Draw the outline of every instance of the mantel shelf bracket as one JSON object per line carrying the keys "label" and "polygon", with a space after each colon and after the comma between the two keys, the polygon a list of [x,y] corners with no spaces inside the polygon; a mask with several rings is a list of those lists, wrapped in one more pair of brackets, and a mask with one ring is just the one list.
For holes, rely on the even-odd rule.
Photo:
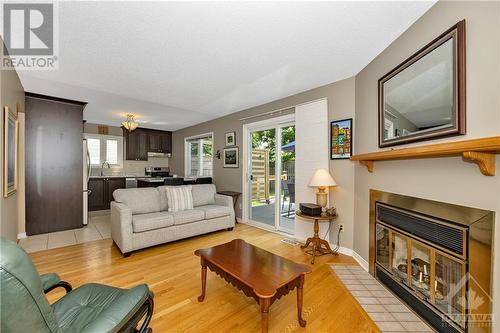
{"label": "mantel shelf bracket", "polygon": [[477,164],[482,174],[486,176],[495,176],[495,154],[490,152],[465,151],[462,155],[463,155],[463,159]]}
{"label": "mantel shelf bracket", "polygon": [[360,160],[359,163],[367,167],[368,171],[371,173],[373,173],[374,165],[374,161],[366,160]]}

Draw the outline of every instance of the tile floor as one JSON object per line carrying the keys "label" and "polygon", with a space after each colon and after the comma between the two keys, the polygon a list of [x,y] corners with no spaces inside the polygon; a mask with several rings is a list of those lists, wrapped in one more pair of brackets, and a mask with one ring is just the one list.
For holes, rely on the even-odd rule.
{"label": "tile floor", "polygon": [[435,332],[421,319],[416,315],[403,303],[390,292],[386,287],[381,284],[371,275],[359,266],[345,265],[331,265],[333,270],[354,297],[377,325],[382,332]]}
{"label": "tile floor", "polygon": [[89,217],[89,224],[83,228],[30,236],[19,240],[19,244],[27,253],[34,252],[61,247],[92,241],[110,238],[110,224],[109,215],[98,215]]}

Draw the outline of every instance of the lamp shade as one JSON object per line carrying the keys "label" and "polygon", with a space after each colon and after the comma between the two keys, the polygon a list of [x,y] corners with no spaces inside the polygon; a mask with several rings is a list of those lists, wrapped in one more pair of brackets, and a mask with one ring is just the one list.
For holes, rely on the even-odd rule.
{"label": "lamp shade", "polygon": [[309,185],[309,186],[314,187],[322,187],[335,186],[337,185],[335,181],[328,171],[324,169],[318,169],[314,174],[311,179]]}

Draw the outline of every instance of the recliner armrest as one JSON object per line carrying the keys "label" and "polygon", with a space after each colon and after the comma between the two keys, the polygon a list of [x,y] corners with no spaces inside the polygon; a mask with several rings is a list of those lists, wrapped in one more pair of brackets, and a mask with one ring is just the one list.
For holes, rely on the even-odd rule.
{"label": "recliner armrest", "polygon": [[62,287],[67,291],[65,292],[69,292],[73,289],[72,288],[70,284],[64,281],[61,281],[59,275],[55,273],[49,273],[40,275],[42,286],[44,293],[47,293],[58,287]]}
{"label": "recliner armrest", "polygon": [[117,332],[137,313],[146,302],[151,302],[151,311],[148,311],[149,318],[147,318],[146,328],[149,323],[152,313],[152,299],[153,297],[147,285],[143,284],[129,290],[110,304],[103,312],[81,331],[81,333],[108,332]]}

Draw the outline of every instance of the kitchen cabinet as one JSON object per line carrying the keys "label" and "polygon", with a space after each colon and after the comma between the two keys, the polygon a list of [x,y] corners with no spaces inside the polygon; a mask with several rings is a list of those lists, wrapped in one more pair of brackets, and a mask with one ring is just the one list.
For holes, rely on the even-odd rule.
{"label": "kitchen cabinet", "polygon": [[171,153],[172,149],[172,133],[168,131],[164,131],[141,128],[138,128],[131,132],[124,129],[125,147],[125,156],[126,160],[147,161],[148,159],[148,152],[155,153],[160,153],[164,154]]}
{"label": "kitchen cabinet", "polygon": [[110,208],[110,202],[114,200],[112,195],[115,190],[121,188],[125,188],[125,178],[119,177],[111,177],[107,178],[105,177],[103,178],[90,178],[88,186],[90,193],[88,197],[88,207],[89,211],[105,210]]}
{"label": "kitchen cabinet", "polygon": [[123,129],[124,133],[125,143],[125,150],[126,160],[147,161],[148,159],[147,153],[148,145],[148,133],[146,129],[138,128],[130,133],[127,129]]}
{"label": "kitchen cabinet", "polygon": [[171,153],[171,147],[172,133],[168,131],[148,130],[148,152],[159,153],[168,154],[166,153]]}

